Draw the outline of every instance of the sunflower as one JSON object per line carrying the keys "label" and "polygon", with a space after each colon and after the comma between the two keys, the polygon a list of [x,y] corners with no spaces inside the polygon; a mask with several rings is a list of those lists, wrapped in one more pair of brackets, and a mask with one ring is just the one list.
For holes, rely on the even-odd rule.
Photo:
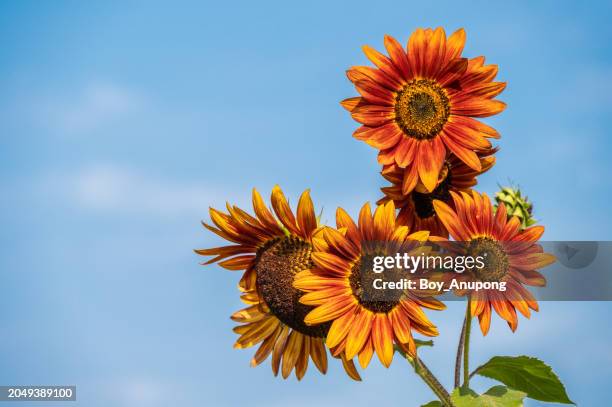
{"label": "sunflower", "polygon": [[434,29],[417,29],[410,37],[405,51],[394,37],[385,36],[384,43],[389,54],[389,58],[366,45],[363,49],[367,57],[377,68],[362,66],[353,67],[346,72],[361,96],[347,99],[341,103],[361,125],[354,133],[354,137],[365,142],[379,150],[378,161],[384,165],[395,164],[409,171],[412,190],[418,177],[428,191],[434,191],[447,153],[451,152],[475,171],[482,171],[481,163],[474,150],[491,148],[488,138],[499,138],[497,131],[473,118],[493,116],[506,108],[504,103],[494,99],[507,85],[503,82],[493,82],[498,70],[496,65],[484,65],[484,57],[468,59],[461,57],[465,41],[465,32],[461,28],[447,38],[443,28]]}
{"label": "sunflower", "polygon": [[515,331],[518,325],[517,310],[527,318],[530,318],[530,309],[538,312],[538,305],[533,295],[523,286],[546,286],[546,280],[537,270],[555,262],[555,257],[551,254],[543,252],[543,248],[537,242],[544,232],[544,226],[535,226],[520,230],[521,222],[517,216],[508,217],[505,205],[500,203],[495,214],[489,196],[472,191],[471,194],[464,192],[450,192],[455,209],[440,200],[434,200],[433,204],[437,215],[456,243],[449,243],[448,247],[457,254],[468,255],[476,257],[482,256],[486,259],[482,268],[473,268],[460,274],[453,273],[453,278],[459,281],[470,282],[505,282],[505,292],[497,289],[466,290],[458,291],[458,295],[468,295],[471,301],[470,314],[478,317],[482,334],[487,335],[490,325],[492,307],[502,319],[506,320],[511,330]]}
{"label": "sunflower", "polygon": [[412,181],[408,179],[409,175],[405,169],[401,169],[395,164],[384,166],[381,173],[385,179],[391,182],[391,186],[380,188],[384,195],[376,204],[382,204],[392,199],[399,211],[397,220],[398,224],[408,226],[410,230],[415,231],[427,230],[433,235],[447,237],[448,232],[435,213],[432,202],[437,199],[453,205],[449,191],[467,191],[477,184],[476,177],[490,169],[496,163],[493,155],[497,150],[496,148],[477,152],[481,165],[481,171],[474,170],[452,154],[445,160],[434,191],[430,192],[419,182],[413,190],[404,187]]}
{"label": "sunflower", "polygon": [[[366,369],[375,351],[383,365],[390,366],[394,353],[393,349],[394,343],[413,356],[416,352],[412,330],[428,336],[435,336],[439,332],[423,312],[422,307],[439,310],[445,308],[442,303],[429,296],[417,296],[414,291],[400,290],[381,290],[372,288],[373,279],[381,275],[372,273],[373,256],[420,251],[424,249],[423,241],[427,239],[429,232],[420,232],[410,235],[407,226],[396,226],[394,205],[392,201],[378,207],[373,216],[368,203],[361,208],[358,226],[342,208],[338,208],[336,216],[337,229],[326,227],[321,229],[314,235],[312,259],[316,267],[296,274],[294,286],[307,293],[299,300],[303,304],[316,307],[305,316],[305,323],[314,326],[332,323],[326,341],[334,355],[345,351],[345,357],[351,359],[357,355],[362,368]],[[382,275],[386,281],[398,281],[407,274],[390,268]]]}
{"label": "sunflower", "polygon": [[[301,293],[292,286],[295,273],[312,268],[312,236],[317,227],[317,220],[308,190],[304,191],[299,200],[296,217],[292,211],[280,187],[276,186],[272,191],[271,200],[275,217],[266,206],[259,193],[253,188],[252,198],[255,217],[235,206],[227,205],[228,214],[211,208],[210,215],[215,227],[204,223],[206,228],[235,245],[196,250],[197,254],[214,257],[203,264],[217,263],[222,267],[231,270],[245,270],[238,286],[242,292],[241,300],[249,306],[233,314],[231,319],[241,324],[233,329],[240,336],[233,347],[242,349],[261,344],[250,362],[252,366],[259,365],[272,353],[272,370],[276,377],[280,367],[283,378],[287,378],[294,368],[298,380],[302,378],[307,370],[309,357],[321,373],[327,372],[327,355],[324,344],[330,323],[312,327],[304,324],[304,317],[312,308],[298,302]],[[348,374],[355,380],[361,380],[352,361],[339,355]]]}

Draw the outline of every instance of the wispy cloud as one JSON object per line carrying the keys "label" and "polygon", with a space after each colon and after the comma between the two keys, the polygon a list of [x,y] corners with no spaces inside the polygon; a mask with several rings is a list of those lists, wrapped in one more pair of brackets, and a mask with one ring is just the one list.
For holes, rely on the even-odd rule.
{"label": "wispy cloud", "polygon": [[100,212],[133,214],[134,213],[173,216],[187,215],[191,217],[195,214],[202,215],[217,196],[221,195],[216,188],[206,185],[191,184],[149,175],[139,171],[106,164],[99,164],[86,167],[72,174],[57,174],[46,179],[43,185],[44,193],[53,196],[64,205],[75,206],[79,209]]}
{"label": "wispy cloud", "polygon": [[87,133],[117,122],[140,110],[144,104],[144,99],[133,91],[117,84],[106,82],[95,82],[87,85],[73,95],[70,100],[55,100],[44,104],[43,113],[43,118],[47,125],[64,134],[75,135]]}

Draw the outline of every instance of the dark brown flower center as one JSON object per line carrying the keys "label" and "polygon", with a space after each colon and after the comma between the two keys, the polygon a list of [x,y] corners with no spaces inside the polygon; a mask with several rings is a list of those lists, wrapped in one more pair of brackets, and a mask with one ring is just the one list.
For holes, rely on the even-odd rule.
{"label": "dark brown flower center", "polygon": [[258,250],[255,263],[256,281],[258,291],[271,311],[279,320],[293,329],[303,334],[316,337],[325,337],[332,323],[326,323],[314,326],[309,326],[304,323],[304,316],[314,308],[300,303],[299,299],[304,293],[294,288],[293,284],[295,273],[314,267],[311,259],[312,247],[309,243],[295,236],[288,236],[272,239]]}
{"label": "dark brown flower center", "polygon": [[[399,302],[403,294],[403,290],[391,289],[378,289],[374,287],[374,279],[381,279],[385,282],[398,282],[407,277],[405,271],[395,268],[385,268],[383,272],[374,274],[373,269],[374,255],[365,254],[353,265],[349,279],[352,292],[362,307],[374,312],[378,312],[385,313],[391,311]],[[382,253],[376,255],[385,256]]]}
{"label": "dark brown flower center", "polygon": [[450,114],[450,106],[448,97],[444,89],[434,81],[425,79],[413,79],[405,85],[403,89],[397,93],[395,106],[396,122],[406,135],[418,139],[431,139],[440,133]]}
{"label": "dark brown flower center", "polygon": [[485,266],[481,268],[474,267],[472,270],[477,278],[482,281],[502,281],[508,272],[509,266],[508,257],[500,243],[488,237],[480,237],[469,242],[468,247],[468,255],[476,257],[481,256],[485,259],[483,261]]}
{"label": "dark brown flower center", "polygon": [[416,214],[422,219],[429,218],[435,214],[435,210],[433,206],[433,200],[441,200],[447,203],[451,201],[451,197],[449,189],[452,180],[451,177],[451,170],[449,162],[445,162],[443,169],[440,174],[441,180],[436,188],[430,193],[425,193],[414,191],[410,194],[414,205]]}

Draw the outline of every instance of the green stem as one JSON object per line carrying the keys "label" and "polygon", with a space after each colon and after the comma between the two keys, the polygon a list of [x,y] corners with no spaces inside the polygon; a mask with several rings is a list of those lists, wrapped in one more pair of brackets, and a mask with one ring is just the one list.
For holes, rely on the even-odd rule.
{"label": "green stem", "polygon": [[467,322],[468,318],[467,319],[467,315],[464,319],[459,341],[456,355],[455,366],[454,387],[456,388],[460,386],[461,366],[463,351],[465,340],[465,335]]}
{"label": "green stem", "polygon": [[463,375],[464,379],[463,382],[463,386],[467,388],[469,385],[470,376],[469,373],[469,357],[470,337],[472,320],[471,309],[471,297],[468,295],[466,313],[465,319],[466,318],[464,342],[463,359],[464,363],[463,370],[464,368]]}
{"label": "green stem", "polygon": [[414,358],[406,357],[413,366],[416,372],[430,388],[434,393],[440,400],[444,406],[449,407],[453,407],[449,394],[446,390],[429,369],[419,358],[415,356]]}

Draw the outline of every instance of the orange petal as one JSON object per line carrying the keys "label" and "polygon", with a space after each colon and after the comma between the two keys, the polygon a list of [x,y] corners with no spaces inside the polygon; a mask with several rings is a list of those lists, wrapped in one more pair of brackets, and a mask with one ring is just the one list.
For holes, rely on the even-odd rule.
{"label": "orange petal", "polygon": [[499,113],[505,109],[506,105],[505,103],[497,100],[493,100],[481,97],[475,97],[456,103],[452,100],[451,114],[476,117],[488,117]]}
{"label": "orange petal", "polygon": [[275,185],[272,191],[271,201],[274,211],[279,219],[286,228],[293,233],[297,235],[301,235],[298,227],[296,223],[296,220],[285,196],[279,186]]}
{"label": "orange petal", "polygon": [[222,267],[228,270],[241,270],[245,269],[250,266],[255,258],[255,255],[240,255],[242,256],[237,256],[227,260],[217,263]]}
{"label": "orange petal", "polygon": [[336,223],[338,228],[346,228],[346,236],[355,246],[359,245],[360,238],[359,231],[356,225],[352,219],[344,209],[339,207],[336,212]]}
{"label": "orange petal", "polygon": [[346,110],[350,112],[362,103],[362,98],[360,97],[352,97],[342,100],[340,103]]}
{"label": "orange petal", "polygon": [[317,307],[308,313],[303,321],[308,325],[314,325],[333,320],[348,312],[352,312],[352,310],[355,306],[356,300],[350,296],[344,299],[335,301],[330,301]]}
{"label": "orange petal", "polygon": [[392,108],[384,106],[374,105],[369,104],[364,106],[355,108],[350,115],[354,118],[353,119],[365,125],[372,127],[381,126],[393,120],[395,114]]}
{"label": "orange petal", "polygon": [[522,254],[517,254],[508,256],[510,265],[516,268],[523,270],[531,270],[540,269],[552,264],[556,262],[556,257],[549,253],[540,253]]}
{"label": "orange petal", "polygon": [[450,116],[448,121],[459,125],[471,128],[484,134],[486,137],[498,139],[500,138],[500,134],[493,128],[477,120],[470,117],[462,116]]}
{"label": "orange petal", "polygon": [[[389,106],[393,106],[395,102],[394,98],[393,93],[383,87],[368,79],[366,80],[360,80],[354,83],[357,90],[366,101],[376,105]],[[358,109],[356,107],[353,112]]]}
{"label": "orange petal", "polygon": [[371,127],[363,126],[354,133],[354,137],[365,142],[372,147],[379,149],[387,149],[393,147],[401,140],[402,132],[395,122],[390,122],[381,126],[375,127]]}
{"label": "orange petal", "polygon": [[404,168],[414,161],[416,155],[418,150],[418,143],[415,139],[402,136],[403,137],[399,140],[399,144],[394,154],[394,159],[397,164],[400,168]]}
{"label": "orange petal", "polygon": [[310,345],[310,356],[318,370],[324,374],[327,372],[328,363],[327,365],[327,355],[322,339],[318,338],[311,338]]}
{"label": "orange petal", "polygon": [[273,351],[272,356],[272,368],[274,376],[277,376],[279,369],[284,350],[285,350],[289,333],[290,333],[290,329],[286,326],[282,326],[281,331],[277,338]]}
{"label": "orange petal", "polygon": [[454,239],[458,241],[467,241],[469,237],[465,234],[463,225],[460,223],[456,213],[445,203],[439,200],[434,200],[433,203],[434,208],[437,215],[440,220],[444,225]]}
{"label": "orange petal", "polygon": [[402,186],[402,194],[407,195],[414,190],[417,184],[419,179],[418,172],[418,167],[415,163],[409,167],[411,168],[405,170],[403,175]]}
{"label": "orange petal", "polygon": [[306,272],[300,272],[302,273],[297,273],[293,285],[294,287],[300,290],[308,291],[320,289],[324,287],[335,287],[342,288],[346,287],[347,283],[345,278],[332,278],[324,276],[316,275],[310,275],[302,274]]}
{"label": "orange petal", "polygon": [[491,99],[500,94],[506,87],[506,82],[489,82],[487,83],[479,83],[466,89],[464,89],[458,97],[467,99],[473,97],[482,97],[486,98]]}
{"label": "orange petal", "polygon": [[393,78],[378,69],[367,66],[355,66],[347,71],[347,75],[352,82],[353,82],[367,78],[389,90],[395,92],[402,88],[402,82],[401,78]]}
{"label": "orange petal", "polygon": [[395,209],[393,201],[390,201],[385,204],[379,205],[376,209],[373,218],[374,234],[373,239],[379,241],[387,241],[393,233],[395,229]]}
{"label": "orange petal", "polygon": [[466,39],[466,34],[464,29],[460,28],[448,37],[446,44],[446,60],[449,61],[456,58],[460,57],[464,47]]}
{"label": "orange petal", "polygon": [[299,228],[302,232],[302,236],[310,237],[312,233],[317,227],[317,221],[312,201],[310,197],[310,190],[305,190],[302,194],[298,203],[297,214],[297,223]]}
{"label": "orange petal", "polygon": [[374,49],[366,45],[362,47],[363,50],[367,58],[371,61],[383,72],[393,80],[399,83],[402,83],[401,75],[396,69],[390,59]]}
{"label": "orange petal", "polygon": [[350,239],[338,231],[334,229],[330,228],[325,228],[322,232],[324,238],[329,248],[328,250],[333,252],[344,258],[348,259],[352,259],[356,258],[359,254],[360,248],[355,246]]}
{"label": "orange petal", "polygon": [[456,143],[469,149],[482,150],[486,150],[492,147],[491,143],[486,139],[484,134],[469,127],[454,123],[450,121],[444,127],[445,135],[452,138]]}
{"label": "orange petal", "polygon": [[275,333],[266,338],[260,346],[256,352],[251,360],[250,364],[253,368],[258,365],[266,359],[271,353],[273,349],[279,334],[281,330],[281,326],[279,325]]}
{"label": "orange petal", "polygon": [[393,334],[392,329],[386,314],[381,313],[377,313],[373,322],[372,329],[372,339],[375,350],[380,361],[385,367],[389,367],[393,358]]}
{"label": "orange petal", "polygon": [[483,336],[486,336],[488,332],[490,327],[491,317],[491,306],[489,302],[486,302],[484,305],[483,312],[478,316],[479,320],[479,323]]}
{"label": "orange petal", "polygon": [[422,76],[424,72],[424,55],[426,51],[426,43],[425,32],[422,28],[417,28],[412,34],[409,39],[407,48],[408,50],[408,58],[410,65],[412,73],[416,76]]}
{"label": "orange petal", "polygon": [[436,77],[444,65],[446,53],[446,35],[442,27],[437,27],[434,31],[427,45],[427,51],[425,57],[425,61],[426,75],[430,77]]}
{"label": "orange petal", "polygon": [[319,267],[323,269],[330,274],[334,276],[341,277],[347,275],[350,271],[351,268],[347,261],[340,257],[330,253],[322,252],[314,252],[311,256],[314,263]]}
{"label": "orange petal", "polygon": [[370,335],[374,314],[368,310],[362,309],[356,316],[350,331],[347,337],[347,339],[345,351],[348,358],[351,359],[360,352]]}
{"label": "orange petal", "polygon": [[412,339],[409,317],[401,314],[400,309],[402,308],[396,307],[389,314],[389,318],[397,339],[401,343],[409,343]]}
{"label": "orange petal", "polygon": [[353,380],[357,381],[361,381],[361,378],[352,360],[347,359],[345,355],[343,353],[341,356],[342,363],[344,368],[346,372]]}
{"label": "orange petal", "polygon": [[407,56],[403,48],[396,39],[388,35],[385,35],[384,40],[385,47],[390,56],[392,62],[397,69],[405,79],[411,79],[411,74]]}
{"label": "orange petal", "polygon": [[442,142],[438,137],[431,140],[419,142],[419,150],[417,154],[417,165],[420,179],[428,191],[433,191],[437,185],[440,169],[444,161],[446,151]]}
{"label": "orange petal", "polygon": [[369,203],[363,205],[362,210],[360,210],[358,223],[361,234],[363,240],[368,241],[373,240],[373,221],[370,207]]}
{"label": "orange petal", "polygon": [[368,338],[361,351],[359,352],[358,359],[360,365],[364,370],[368,366],[370,362],[374,352],[374,345],[373,347],[371,336],[368,336]]}
{"label": "orange petal", "polygon": [[286,379],[289,375],[293,369],[300,355],[300,351],[302,350],[302,345],[304,336],[300,333],[296,331],[292,331],[289,336],[282,358],[282,367],[281,371],[282,377]]}
{"label": "orange petal", "polygon": [[443,129],[442,138],[444,143],[460,160],[466,164],[471,168],[476,171],[480,172],[482,169],[481,163],[479,158],[475,152],[471,150],[466,148],[455,141],[452,136],[449,136]]}
{"label": "orange petal", "polygon": [[326,345],[330,348],[337,346],[348,334],[351,328],[356,316],[354,313],[348,313],[344,315],[333,321],[327,336],[326,341]]}
{"label": "orange petal", "polygon": [[344,298],[351,293],[351,292],[349,287],[343,288],[331,287],[327,287],[329,288],[324,288],[307,293],[302,296],[299,301],[301,304],[314,306],[323,304],[329,301],[336,301],[337,299]]}
{"label": "orange petal", "polygon": [[296,377],[298,381],[302,379],[307,371],[308,363],[310,352],[310,343],[311,339],[308,335],[303,335],[303,341],[298,357],[295,367],[296,369]]}

